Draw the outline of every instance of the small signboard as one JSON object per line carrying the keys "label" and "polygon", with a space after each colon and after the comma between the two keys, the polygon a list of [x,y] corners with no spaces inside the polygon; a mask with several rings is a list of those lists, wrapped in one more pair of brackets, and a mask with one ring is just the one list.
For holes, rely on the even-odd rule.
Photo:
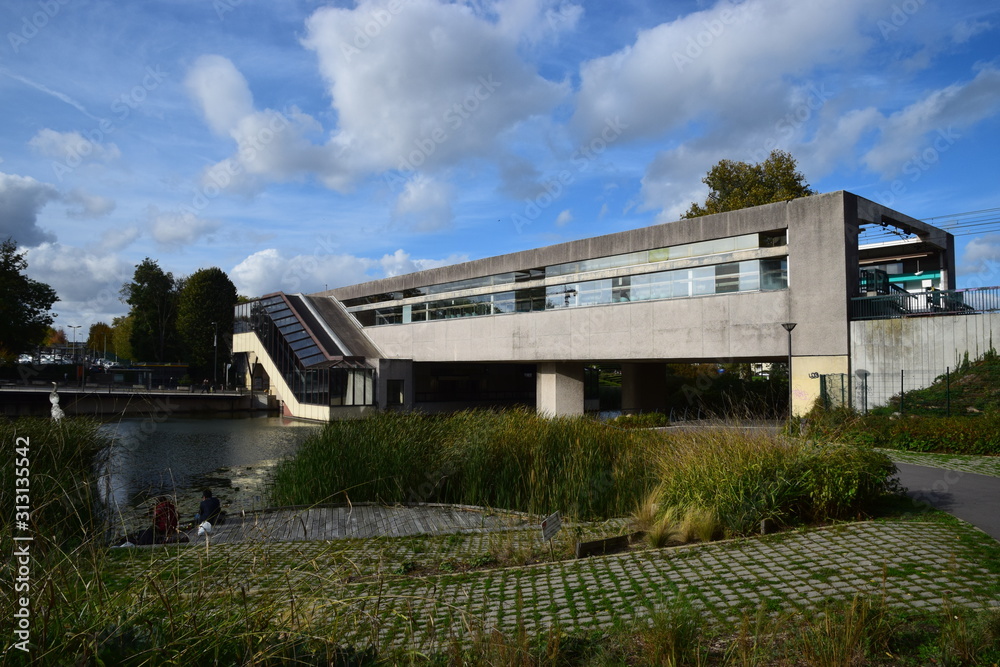
{"label": "small signboard", "polygon": [[541,524],[542,536],[543,541],[549,541],[554,537],[561,527],[561,519],[559,513],[557,512],[544,518]]}

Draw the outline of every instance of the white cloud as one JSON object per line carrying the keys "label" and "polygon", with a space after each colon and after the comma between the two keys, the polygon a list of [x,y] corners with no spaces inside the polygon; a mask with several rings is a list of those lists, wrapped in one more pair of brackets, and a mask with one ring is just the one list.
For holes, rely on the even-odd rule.
{"label": "white cloud", "polygon": [[185,85],[194,99],[199,102],[203,114],[210,128],[219,135],[227,135],[244,119],[254,113],[252,95],[246,80],[229,59],[219,55],[204,55],[195,62],[185,80]]}
{"label": "white cloud", "polygon": [[293,293],[312,293],[374,279],[438,267],[467,260],[466,255],[453,255],[443,259],[412,259],[409,254],[400,249],[377,260],[342,254],[320,254],[288,256],[274,248],[256,252],[235,266],[229,274],[240,294],[258,296],[278,291]]}
{"label": "white cloud", "polygon": [[514,40],[524,40],[530,43],[535,43],[564,31],[572,31],[576,26],[584,11],[582,6],[559,0],[499,0],[492,6],[498,17],[497,26],[500,33]]}
{"label": "white cloud", "polygon": [[766,126],[779,118],[788,98],[789,81],[807,75],[820,65],[845,64],[865,51],[872,41],[858,26],[875,27],[871,18],[890,4],[888,0],[861,0],[801,2],[786,0],[747,0],[741,3],[720,2],[712,7],[640,32],[633,44],[607,56],[591,60],[581,65],[581,82],[574,122],[584,136],[597,136],[608,119],[619,117],[629,125],[628,137],[653,137],[697,119],[722,118],[737,128]]}
{"label": "white cloud", "polygon": [[568,92],[567,86],[546,81],[521,59],[511,35],[523,26],[523,16],[537,10],[539,3],[526,3],[527,10],[512,2],[501,6],[500,26],[475,13],[469,5],[431,0],[410,0],[391,19],[365,33],[380,3],[362,0],[355,9],[322,8],[309,17],[304,45],[317,54],[320,71],[326,81],[340,123],[333,141],[344,148],[353,173],[378,173],[392,168],[407,171],[447,166],[469,157],[489,157],[501,152],[496,140],[500,133],[537,114],[548,113]]}
{"label": "white cloud", "polygon": [[574,219],[571,210],[567,209],[560,212],[555,221],[556,226],[564,226],[569,223]]}
{"label": "white cloud", "polygon": [[[60,297],[54,309],[60,314],[55,326],[74,324],[86,325],[101,320],[110,323],[111,317],[122,313],[127,309],[119,302],[119,291],[122,285],[130,280],[133,270],[131,264],[112,254],[93,252],[80,248],[54,243],[44,243],[36,248],[29,249],[26,254],[29,275],[33,278],[49,284]],[[85,336],[86,329],[81,329],[78,334]]]}
{"label": "white cloud", "polygon": [[454,254],[444,259],[412,259],[410,254],[398,248],[393,254],[386,254],[378,261],[386,277],[396,276],[464,262],[468,261],[468,256],[464,254]]}
{"label": "white cloud", "polygon": [[960,261],[960,273],[966,283],[976,283],[970,286],[995,286],[1000,278],[1000,234],[993,233],[977,237],[968,243]]}
{"label": "white cloud", "polygon": [[218,221],[205,219],[197,216],[190,212],[176,211],[161,211],[155,206],[150,206],[147,210],[148,222],[151,235],[156,242],[169,248],[177,248],[195,243],[205,236],[217,230],[222,224]]}
{"label": "white cloud", "polygon": [[989,22],[976,20],[967,20],[956,23],[952,29],[952,39],[955,44],[964,44],[974,37],[990,30],[994,27]]}
{"label": "white cloud", "polygon": [[142,231],[137,225],[130,225],[123,227],[117,227],[104,231],[101,236],[100,247],[108,251],[119,251],[130,245],[141,236]]}
{"label": "white cloud", "polygon": [[56,240],[54,235],[38,227],[37,220],[39,211],[49,202],[59,200],[61,196],[57,189],[52,185],[40,182],[30,177],[0,172],[0,239],[11,237],[21,246],[36,246],[42,243]]}
{"label": "white cloud", "polygon": [[403,221],[417,231],[433,231],[447,227],[453,219],[451,204],[451,188],[446,184],[418,174],[406,183],[403,191],[398,197],[393,210],[394,219]]}
{"label": "white cloud", "polygon": [[991,64],[981,68],[976,77],[968,83],[951,85],[928,93],[925,97],[884,119],[880,126],[880,138],[878,144],[864,155],[863,160],[868,167],[885,178],[891,178],[903,171],[914,161],[919,161],[926,151],[935,151],[934,161],[960,138],[960,131],[986,118],[996,115],[1000,109],[1000,69]]}
{"label": "white cloud", "polygon": [[192,97],[199,105],[210,128],[218,134],[229,136],[237,146],[236,154],[205,170],[202,179],[203,186],[240,191],[252,191],[268,180],[286,181],[314,173],[329,187],[344,190],[348,182],[337,165],[337,151],[333,146],[312,144],[309,136],[321,134],[322,128],[316,120],[294,107],[281,111],[271,109],[255,110],[251,93],[246,80],[231,61],[219,55],[207,55],[198,59],[188,73],[184,83]]}
{"label": "white cloud", "polygon": [[68,192],[64,198],[69,205],[67,213],[70,217],[88,219],[102,217],[115,210],[116,204],[114,200],[96,195],[89,194],[78,188]]}
{"label": "white cloud", "polygon": [[44,156],[65,162],[72,168],[83,162],[95,160],[107,162],[121,158],[121,153],[116,144],[95,142],[85,137],[78,132],[59,132],[46,128],[39,131],[28,143],[35,151]]}

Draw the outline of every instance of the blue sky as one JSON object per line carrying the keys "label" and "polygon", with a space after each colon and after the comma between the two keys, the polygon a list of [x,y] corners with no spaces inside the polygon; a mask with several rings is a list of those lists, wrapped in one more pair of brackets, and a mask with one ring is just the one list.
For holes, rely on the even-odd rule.
{"label": "blue sky", "polygon": [[[730,2],[503,0],[387,0],[353,3],[234,0],[112,2],[7,0],[0,10],[0,237],[13,236],[27,252],[29,274],[58,290],[57,326],[105,321],[125,312],[117,292],[147,255],[179,277],[213,265],[227,271],[243,295],[314,290],[673,220],[707,192],[700,179],[719,158],[759,161],[774,147],[792,152],[813,189],[823,192],[846,189],[920,218],[1000,207],[997,161],[1000,147],[1000,11],[994,1],[866,0],[750,0]],[[1000,234],[988,228],[959,240],[960,285],[1000,285]]]}

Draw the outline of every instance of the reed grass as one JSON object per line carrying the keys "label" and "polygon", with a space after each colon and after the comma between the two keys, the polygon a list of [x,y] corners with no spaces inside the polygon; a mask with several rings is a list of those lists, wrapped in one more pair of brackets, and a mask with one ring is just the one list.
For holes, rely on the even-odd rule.
{"label": "reed grass", "polygon": [[297,456],[277,466],[271,500],[276,504],[310,504],[345,499],[357,501],[458,503],[543,514],[559,511],[570,517],[589,519],[627,515],[652,486],[654,470],[649,464],[649,452],[656,438],[653,434],[613,429],[592,419],[544,419],[522,409],[502,412],[480,411],[461,412],[447,417],[430,417],[413,414],[381,413],[361,420],[332,423],[303,444]]}
{"label": "reed grass", "polygon": [[763,433],[721,428],[682,432],[669,436],[668,444],[658,450],[656,460],[658,485],[654,502],[662,515],[680,508],[714,514],[726,536],[755,534],[765,518],[783,524],[826,521],[849,518],[864,513],[885,495],[894,491],[890,478],[896,469],[887,456],[869,449],[820,444],[782,438]]}

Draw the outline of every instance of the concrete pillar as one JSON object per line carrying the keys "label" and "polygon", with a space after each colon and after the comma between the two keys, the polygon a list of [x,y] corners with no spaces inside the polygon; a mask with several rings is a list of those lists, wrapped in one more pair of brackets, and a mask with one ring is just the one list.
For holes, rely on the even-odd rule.
{"label": "concrete pillar", "polygon": [[662,363],[622,363],[622,412],[626,414],[640,412],[663,411],[666,406],[666,365]]}
{"label": "concrete pillar", "polygon": [[846,355],[833,355],[831,356],[794,356],[792,360],[791,378],[792,388],[792,415],[798,417],[807,413],[813,406],[820,393],[820,375],[837,374],[850,374],[850,358]]}
{"label": "concrete pillar", "polygon": [[538,364],[536,376],[536,409],[539,414],[546,417],[583,415],[584,411],[584,365],[580,363],[560,363],[549,362]]}

